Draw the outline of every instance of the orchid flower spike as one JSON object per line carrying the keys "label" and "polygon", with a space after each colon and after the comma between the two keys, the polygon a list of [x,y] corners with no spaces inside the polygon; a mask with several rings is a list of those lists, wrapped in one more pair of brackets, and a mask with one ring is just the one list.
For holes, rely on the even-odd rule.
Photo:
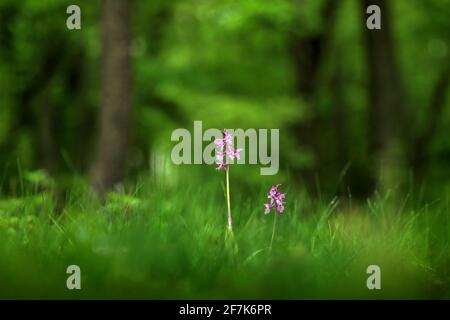
{"label": "orchid flower spike", "polygon": [[216,139],[214,142],[216,146],[216,169],[218,170],[227,169],[230,165],[229,161],[231,161],[235,158],[239,160],[240,158],[240,153],[243,149],[235,149],[233,146],[233,135],[228,133],[226,129],[222,129],[223,139]]}
{"label": "orchid flower spike", "polygon": [[264,204],[264,212],[266,215],[269,214],[272,209],[274,209],[274,211],[278,211],[280,214],[284,212],[286,202],[284,202],[286,195],[285,193],[281,193],[278,189],[282,186],[282,184],[278,184],[276,185],[271,187],[271,188],[267,196],[268,200],[270,198],[269,203]]}

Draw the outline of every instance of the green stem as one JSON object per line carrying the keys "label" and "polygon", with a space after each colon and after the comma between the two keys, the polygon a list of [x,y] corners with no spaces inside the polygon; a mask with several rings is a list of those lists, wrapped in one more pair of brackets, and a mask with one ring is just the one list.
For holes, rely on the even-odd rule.
{"label": "green stem", "polygon": [[272,247],[275,235],[276,227],[277,218],[277,214],[278,213],[274,212],[274,220],[272,234],[270,245],[269,251],[270,250],[271,252],[272,248]]}
{"label": "green stem", "polygon": [[232,225],[231,210],[231,206],[230,191],[229,172],[229,168],[227,168],[226,171],[226,183],[227,199],[228,217],[228,229],[231,233],[232,231]]}

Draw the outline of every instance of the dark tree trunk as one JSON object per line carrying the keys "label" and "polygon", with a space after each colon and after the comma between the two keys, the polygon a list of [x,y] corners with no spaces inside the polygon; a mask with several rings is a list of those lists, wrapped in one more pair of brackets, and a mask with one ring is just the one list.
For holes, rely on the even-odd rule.
{"label": "dark tree trunk", "polygon": [[130,43],[130,1],[118,0],[102,0],[101,34],[102,48],[101,103],[99,136],[97,148],[97,154],[91,170],[91,182],[97,193],[101,194],[123,179],[125,174],[129,140],[129,134],[132,108],[131,97]]}
{"label": "dark tree trunk", "polygon": [[73,102],[72,108],[74,109],[72,115],[74,123],[72,128],[76,130],[71,130],[66,149],[70,155],[71,163],[68,164],[72,170],[78,170],[82,172],[88,171],[89,161],[89,157],[84,150],[93,150],[93,145],[92,141],[94,136],[92,130],[95,126],[95,114],[88,102],[86,92],[88,84],[87,73],[87,58],[84,46],[80,47],[71,57],[67,71],[66,86],[69,90],[68,94]]}
{"label": "dark tree trunk", "polygon": [[54,173],[57,163],[57,145],[54,133],[55,110],[50,99],[50,91],[51,82],[62,66],[64,60],[59,58],[60,51],[66,47],[66,43],[58,34],[53,37],[54,45],[47,50],[43,50],[39,60],[40,68],[46,72],[36,72],[34,76],[26,83],[23,90],[18,94],[17,99],[19,107],[16,114],[17,119],[10,132],[11,138],[6,148],[13,149],[18,137],[23,130],[26,130],[31,136],[34,145],[39,146],[33,156],[38,165],[50,174]]}
{"label": "dark tree trunk", "polygon": [[324,26],[322,32],[307,36],[293,35],[291,42],[291,50],[292,58],[296,79],[296,93],[309,105],[307,119],[306,121],[294,125],[293,130],[298,138],[299,143],[309,149],[315,156],[316,160],[312,167],[304,169],[296,172],[301,175],[302,180],[306,181],[308,185],[315,186],[317,182],[318,174],[321,165],[322,151],[320,146],[321,122],[316,112],[317,98],[321,69],[324,64],[325,55],[333,37],[333,27],[335,23],[340,0],[326,0],[323,5],[321,14],[324,22]]}
{"label": "dark tree trunk", "polygon": [[[345,73],[341,61],[341,53],[338,49],[335,54],[336,64],[331,81],[331,93],[334,101],[333,106],[334,111],[332,117],[333,120],[336,150],[336,157],[335,161],[338,167],[339,172],[338,193],[342,194],[346,194],[348,185],[346,180],[348,171],[351,165],[349,148],[349,123],[346,99],[345,100],[343,84],[346,82],[344,77]],[[360,191],[365,188],[359,188]]]}
{"label": "dark tree trunk", "polygon": [[438,128],[440,120],[443,114],[447,96],[447,90],[450,80],[450,63],[447,63],[447,66],[443,68],[434,88],[433,89],[428,110],[429,117],[428,118],[424,128],[417,136],[413,147],[412,158],[411,160],[414,171],[415,178],[419,183],[422,182],[426,173],[426,169],[428,162],[429,145],[435,136]]}
{"label": "dark tree trunk", "polygon": [[[374,186],[382,190],[398,185],[402,177],[401,167],[404,159],[402,137],[405,131],[404,125],[405,115],[403,107],[403,92],[395,57],[390,17],[390,7],[388,1],[382,0],[362,0],[365,33],[364,34],[367,46],[367,53],[369,80],[369,132],[370,142],[369,153],[372,160],[372,177]],[[366,10],[369,5],[378,5],[381,9],[381,18],[382,24],[380,30],[369,30],[366,26],[365,20],[367,17]]]}
{"label": "dark tree trunk", "polygon": [[39,105],[41,110],[38,114],[39,115],[37,123],[37,134],[39,138],[39,163],[40,167],[44,168],[49,174],[54,175],[56,168],[57,156],[56,147],[57,149],[55,138],[55,131],[53,126],[55,118],[54,106],[48,97],[48,88],[47,91],[43,93],[42,103]]}
{"label": "dark tree trunk", "polygon": [[323,31],[317,34],[302,37],[302,36],[295,35],[292,40],[292,48],[293,60],[296,73],[296,88],[299,95],[308,100],[313,98],[316,91],[319,72],[323,61],[324,56],[333,34],[332,30],[335,22],[337,10],[340,2],[339,0],[327,0],[324,4],[322,11],[322,16],[324,21],[324,26]]}

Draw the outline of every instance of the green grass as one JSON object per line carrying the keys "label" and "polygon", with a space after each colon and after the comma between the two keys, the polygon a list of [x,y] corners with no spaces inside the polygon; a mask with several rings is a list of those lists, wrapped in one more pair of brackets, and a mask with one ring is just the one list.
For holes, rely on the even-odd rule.
{"label": "green grass", "polygon": [[[231,190],[234,225],[234,243],[225,240],[226,222],[226,203],[219,183],[164,185],[143,181],[131,191],[110,193],[103,204],[85,187],[79,185],[66,194],[63,208],[59,206],[53,192],[32,188],[19,197],[3,197],[0,202],[0,298],[74,298],[227,299],[286,299],[355,298],[368,299],[405,298],[450,299],[450,214],[448,199],[442,199],[428,205],[416,206],[396,202],[390,197],[373,199],[366,204],[351,203],[342,199],[338,201],[311,200],[300,191],[289,188],[286,213],[279,216],[273,249],[269,252],[273,215],[265,216],[262,207],[266,190],[248,191]],[[66,290],[66,267],[72,264],[81,266],[82,290]],[[381,266],[382,290],[368,290],[366,286],[366,268],[373,264]]]}

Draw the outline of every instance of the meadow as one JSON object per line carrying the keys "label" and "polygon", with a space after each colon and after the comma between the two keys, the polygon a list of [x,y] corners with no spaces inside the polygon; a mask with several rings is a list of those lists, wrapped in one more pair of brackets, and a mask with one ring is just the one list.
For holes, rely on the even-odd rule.
{"label": "meadow", "polygon": [[[45,188],[24,177],[20,188],[22,195],[3,197],[0,202],[0,298],[117,299],[388,299],[450,299],[450,211],[448,196],[421,206],[407,196],[400,201],[392,194],[374,196],[365,203],[353,201],[351,197],[311,199],[303,189],[287,186],[286,212],[279,214],[273,246],[269,249],[274,213],[264,216],[263,209],[267,191],[264,185],[258,190],[235,187],[232,191],[233,239],[226,239],[226,204],[222,185],[215,179],[173,184],[144,175],[136,183],[109,193],[101,201],[81,178],[75,179],[63,196],[49,186]],[[68,290],[66,286],[66,267],[74,264],[81,267],[81,290]],[[378,265],[381,269],[381,290],[367,290],[368,265]]]}
{"label": "meadow", "polygon": [[[450,299],[450,75],[449,0],[276,0],[156,0],[150,1],[88,0],[0,0],[0,298],[71,299]],[[267,203],[270,187],[283,184],[277,200],[285,203]],[[381,289],[369,289],[368,282],[379,266]],[[77,272],[79,266],[81,290],[66,286]],[[217,142],[223,128],[236,137]],[[229,168],[222,158],[239,159]]]}

